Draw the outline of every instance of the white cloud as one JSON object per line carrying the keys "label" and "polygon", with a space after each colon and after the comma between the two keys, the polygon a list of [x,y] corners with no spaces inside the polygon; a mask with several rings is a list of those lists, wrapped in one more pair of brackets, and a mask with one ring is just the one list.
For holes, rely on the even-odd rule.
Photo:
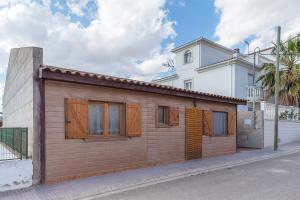
{"label": "white cloud", "polygon": [[[117,75],[121,76],[130,75],[144,79],[161,69],[161,64],[170,54],[162,47],[162,41],[168,37],[172,37],[176,34],[173,29],[173,22],[167,19],[167,13],[164,8],[165,0],[138,1],[126,0],[99,0],[95,3],[99,7],[94,19],[87,26],[83,26],[80,22],[75,22],[66,14],[51,12],[47,0],[45,4],[28,1],[20,1],[17,3],[6,3],[0,10],[0,66],[6,66],[10,48],[25,46],[39,46],[44,48],[44,60],[46,64],[51,64],[60,66],[73,67],[79,69]],[[85,15],[87,11],[84,6],[72,12]]]}
{"label": "white cloud", "polygon": [[69,8],[73,14],[80,16],[84,16],[82,15],[86,14],[85,11],[86,8],[88,3],[94,0],[66,0],[66,3]]}
{"label": "white cloud", "polygon": [[257,46],[264,47],[270,46],[272,41],[274,41],[276,35],[274,31],[274,27],[280,25],[282,26],[283,34],[283,38],[286,39],[289,35],[294,34],[300,31],[300,14],[299,9],[300,5],[300,1],[296,0],[249,0],[245,1],[237,0],[215,0],[215,6],[220,16],[220,21],[215,30],[215,34],[219,39],[220,43],[227,46],[232,46],[237,44],[250,36],[254,37],[250,47],[252,49]]}

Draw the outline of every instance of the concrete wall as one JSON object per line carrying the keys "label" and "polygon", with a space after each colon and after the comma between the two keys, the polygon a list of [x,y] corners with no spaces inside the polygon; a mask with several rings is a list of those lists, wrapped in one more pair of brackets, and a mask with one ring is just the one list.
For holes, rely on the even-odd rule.
{"label": "concrete wall", "polygon": [[[281,120],[283,121],[279,121],[279,144],[283,144],[293,142],[300,141],[300,122],[292,121],[287,121]],[[265,138],[264,139],[264,145],[265,147],[269,146],[273,146],[274,138],[274,121],[272,120],[265,120],[264,133]]]}
{"label": "concrete wall", "polygon": [[[193,99],[147,93],[102,87],[51,81],[46,81],[45,87],[46,147],[46,182],[55,182],[70,179],[124,170],[133,168],[184,161],[185,159],[185,108],[194,106]],[[141,116],[142,118],[142,136],[131,138],[123,137],[116,140],[97,140],[89,139],[85,140],[75,139],[65,139],[65,121],[64,98],[82,98],[91,100],[124,102],[125,103],[139,103],[142,108]],[[207,137],[203,136],[203,157],[221,155],[235,152],[235,135],[224,137]],[[165,127],[157,127],[155,111],[158,105],[170,106],[179,108],[179,126]],[[208,101],[197,101],[196,106],[202,109],[235,112],[235,105]]]}
{"label": "concrete wall", "polygon": [[254,148],[263,148],[264,146],[264,131],[263,126],[264,128],[263,112],[261,111],[257,111],[256,114],[256,127],[254,130],[253,119],[253,112],[245,111],[238,111],[237,120],[237,146],[239,147]]}
{"label": "concrete wall", "polygon": [[28,127],[28,144],[29,156],[32,157],[34,170],[33,182],[36,183],[40,181],[40,141],[39,137],[40,125],[39,118],[40,114],[39,110],[40,102],[40,93],[38,81],[39,81],[38,76],[39,67],[42,63],[43,56],[41,48],[33,47],[26,47],[22,48],[11,49],[6,78],[3,99],[3,127]]}

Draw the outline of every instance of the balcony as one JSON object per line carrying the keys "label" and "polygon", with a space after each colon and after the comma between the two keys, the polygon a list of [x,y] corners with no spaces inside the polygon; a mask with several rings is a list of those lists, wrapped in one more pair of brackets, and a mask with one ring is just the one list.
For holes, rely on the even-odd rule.
{"label": "balcony", "polygon": [[255,86],[247,86],[246,89],[246,99],[249,101],[259,101],[263,100],[263,91],[261,87]]}

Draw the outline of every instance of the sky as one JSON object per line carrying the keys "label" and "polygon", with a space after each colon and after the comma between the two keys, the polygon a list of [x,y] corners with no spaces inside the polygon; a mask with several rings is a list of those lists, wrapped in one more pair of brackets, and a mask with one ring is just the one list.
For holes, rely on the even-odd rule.
{"label": "sky", "polygon": [[290,35],[294,35],[300,32],[300,13],[298,9],[300,5],[299,0],[163,0],[21,0],[0,0],[0,93],[3,92],[6,71],[10,49],[25,46],[38,46],[43,48],[45,64],[101,73],[144,80],[151,80],[157,73],[167,69],[161,65],[174,56],[170,51],[174,47],[200,37],[206,38],[231,48],[240,48],[245,52],[245,45],[243,41],[246,40],[250,42],[250,50],[258,46],[262,48],[271,46],[276,34],[274,27],[278,25],[282,26],[284,40]]}

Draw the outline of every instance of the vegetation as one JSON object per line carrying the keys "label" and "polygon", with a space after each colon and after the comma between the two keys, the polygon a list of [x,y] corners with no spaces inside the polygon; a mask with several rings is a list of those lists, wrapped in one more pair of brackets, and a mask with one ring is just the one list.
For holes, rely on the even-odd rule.
{"label": "vegetation", "polygon": [[[283,42],[279,45],[280,57],[280,63],[279,82],[280,86],[279,93],[279,98],[280,104],[285,105],[289,105],[300,106],[300,63],[299,65],[300,57],[300,41],[299,36],[295,38],[289,38],[287,42]],[[257,82],[261,82],[262,86],[267,93],[267,98],[273,97],[275,92],[275,67],[273,63],[269,63],[262,66],[263,74],[258,78]],[[276,44],[272,51],[275,54],[277,48]]]}

